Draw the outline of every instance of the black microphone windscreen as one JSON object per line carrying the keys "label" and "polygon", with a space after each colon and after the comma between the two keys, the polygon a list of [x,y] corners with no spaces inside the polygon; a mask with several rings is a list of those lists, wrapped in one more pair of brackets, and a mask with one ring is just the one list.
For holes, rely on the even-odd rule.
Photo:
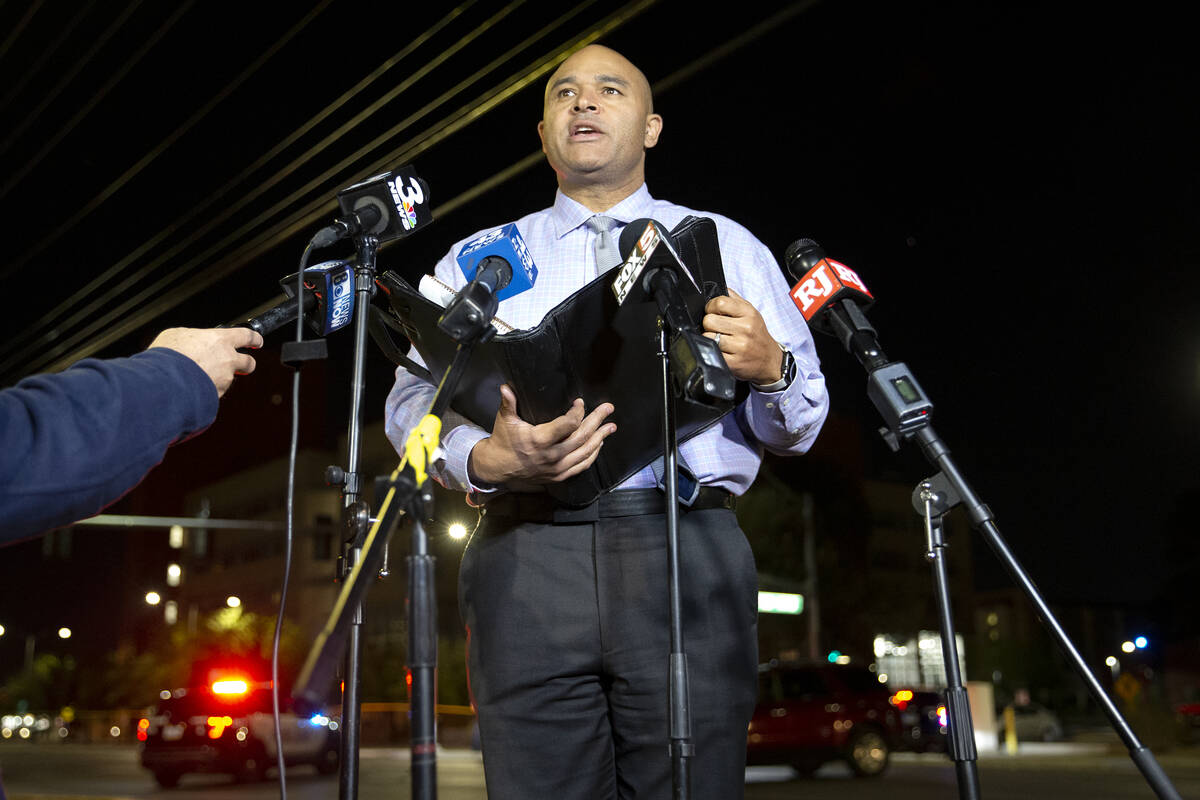
{"label": "black microphone windscreen", "polygon": [[618,248],[622,260],[628,259],[649,223],[653,221],[662,236],[667,236],[667,228],[657,221],[646,218],[634,220],[624,227],[619,238]]}
{"label": "black microphone windscreen", "polygon": [[496,255],[488,255],[479,262],[474,278],[486,284],[493,293],[497,292],[507,287],[513,277],[513,270],[508,260]]}
{"label": "black microphone windscreen", "polygon": [[794,279],[798,280],[804,275],[819,261],[826,256],[821,246],[811,239],[802,238],[789,245],[785,253],[785,265]]}
{"label": "black microphone windscreen", "polygon": [[386,229],[391,211],[377,198],[369,196],[357,198],[354,204],[354,213],[357,217],[363,233],[378,235]]}

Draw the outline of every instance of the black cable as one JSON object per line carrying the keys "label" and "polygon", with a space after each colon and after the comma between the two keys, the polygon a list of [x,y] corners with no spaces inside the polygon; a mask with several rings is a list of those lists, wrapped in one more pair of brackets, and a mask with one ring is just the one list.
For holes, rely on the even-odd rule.
{"label": "black cable", "polygon": [[[281,800],[286,800],[285,760],[283,752],[279,700],[279,649],[290,575],[294,535],[295,472],[298,447],[300,372],[298,368],[293,373],[292,398],[292,414],[287,479],[284,570],[279,608],[272,645],[272,683],[273,723]],[[303,277],[313,249],[313,244],[311,240],[302,254],[297,275],[296,297],[303,297]],[[296,328],[296,342],[303,339],[304,315],[302,311],[297,317]]]}

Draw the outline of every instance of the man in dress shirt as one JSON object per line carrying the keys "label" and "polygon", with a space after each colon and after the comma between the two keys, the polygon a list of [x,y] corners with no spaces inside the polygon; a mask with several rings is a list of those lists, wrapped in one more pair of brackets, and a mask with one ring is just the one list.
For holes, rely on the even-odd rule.
{"label": "man in dress shirt", "polygon": [[[650,464],[612,490],[585,512],[558,509],[543,487],[587,470],[614,429],[610,402],[588,410],[580,399],[550,423],[532,425],[521,418],[514,393],[502,386],[500,407],[490,433],[452,413],[445,415],[441,442],[447,459],[432,475],[444,486],[463,491],[483,513],[459,566],[460,611],[468,631],[469,681],[478,718],[489,798],[593,799],[623,797],[669,797],[673,789],[668,725],[670,628],[664,494]],[[813,444],[828,411],[825,383],[808,329],[788,296],[788,287],[771,252],[743,227],[719,214],[698,212],[651,197],[644,181],[645,152],[657,144],[664,122],[653,110],[650,86],[639,69],[610,48],[591,44],[565,59],[548,81],[538,134],[559,186],[553,206],[515,221],[540,272],[533,288],[502,301],[497,316],[518,327],[534,327],[548,310],[606,270],[593,253],[599,232],[649,217],[671,229],[688,215],[710,217],[716,224],[729,295],[711,299],[701,322],[706,336],[716,340],[734,377],[752,385],[747,397],[735,410],[679,446],[680,459],[703,488],[679,514],[682,620],[689,675],[693,754],[690,763],[692,797],[730,800],[743,794],[746,730],[756,697],[757,597],[755,559],[733,513],[734,499],[754,481],[764,451],[800,455]],[[387,402],[387,434],[399,451],[428,406],[435,388],[400,368]],[[435,269],[438,278],[458,288],[465,284],[454,258],[470,236],[455,244]]]}

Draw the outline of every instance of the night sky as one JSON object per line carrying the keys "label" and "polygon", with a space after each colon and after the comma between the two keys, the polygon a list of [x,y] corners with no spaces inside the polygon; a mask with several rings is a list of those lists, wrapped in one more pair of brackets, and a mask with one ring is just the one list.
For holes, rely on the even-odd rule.
{"label": "night sky", "polygon": [[[1167,562],[1161,536],[1171,512],[1197,487],[1198,304],[1197,63],[1182,17],[1146,4],[1074,13],[1033,4],[736,3],[702,14],[693,2],[662,0],[600,38],[644,67],[666,125],[646,171],[652,194],[742,221],[781,258],[789,243],[807,236],[860,273],[878,300],[869,313],[889,358],[907,363],[936,405],[933,424],[1043,593],[1062,599],[1149,598]],[[122,355],[143,347],[161,327],[224,323],[273,298],[313,232],[333,217],[335,191],[384,168],[412,162],[432,189],[434,210],[535,151],[543,75],[493,108],[494,87],[622,6],[591,4],[549,35],[534,35],[564,12],[562,4],[526,3],[467,42],[465,37],[501,6],[478,2],[342,106],[334,101],[442,18],[447,9],[339,1],[255,11],[246,3],[145,4],[117,25],[122,8],[99,3],[76,19],[42,5],[22,23],[30,3],[0,6],[0,114],[0,185],[6,245],[0,273],[13,290],[0,357],[3,384],[79,355]],[[420,234],[384,247],[380,267],[419,277],[458,238],[550,204],[554,187],[551,170],[540,163],[446,213]],[[289,389],[274,342],[261,354],[265,369],[235,386],[209,436],[225,461],[198,469],[206,476],[282,455],[287,408],[262,399]],[[858,419],[868,433],[879,424],[860,366],[831,338],[817,342],[836,413]],[[344,426],[350,337],[330,341],[333,359],[305,384],[329,445]],[[880,475],[915,484],[931,472],[912,448],[894,457],[870,433],[864,445]],[[367,414],[377,421],[391,377],[387,360],[371,352]],[[413,87],[355,123],[355,115],[465,41]],[[527,37],[534,39],[454,97],[441,96]],[[452,117],[465,123],[434,143],[423,134]],[[273,53],[274,44],[311,8],[321,11]],[[250,446],[245,421],[256,420],[269,444]],[[313,127],[259,165],[272,148],[310,123]],[[71,339],[90,320],[96,330]]]}

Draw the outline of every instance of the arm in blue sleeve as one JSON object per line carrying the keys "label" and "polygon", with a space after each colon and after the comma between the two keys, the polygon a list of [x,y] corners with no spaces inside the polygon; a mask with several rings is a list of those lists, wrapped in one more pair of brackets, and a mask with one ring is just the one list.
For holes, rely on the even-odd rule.
{"label": "arm in blue sleeve", "polygon": [[194,361],[171,349],[154,348],[130,357],[109,360],[85,359],[61,373],[33,376],[0,393],[0,543],[16,540],[93,515],[128,492],[162,459],[168,446],[201,432],[215,420],[219,398],[212,380]]}

